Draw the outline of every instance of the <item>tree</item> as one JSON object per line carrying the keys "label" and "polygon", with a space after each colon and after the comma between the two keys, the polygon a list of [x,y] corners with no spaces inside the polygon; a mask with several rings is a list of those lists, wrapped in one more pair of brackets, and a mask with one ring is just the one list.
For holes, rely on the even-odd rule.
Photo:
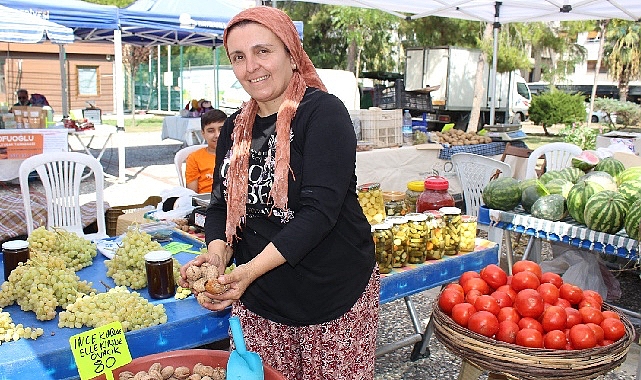
{"label": "tree", "polygon": [[607,58],[608,69],[610,74],[618,82],[619,96],[619,101],[626,102],[628,93],[630,81],[641,78],[641,25],[637,22],[615,19],[610,23],[606,32],[605,40],[604,53]]}
{"label": "tree", "polygon": [[134,85],[137,71],[140,65],[141,64],[148,61],[150,54],[152,54],[152,49],[149,47],[144,47],[128,44],[123,45],[123,64],[129,75],[130,80],[128,84],[129,92],[130,108],[132,112],[132,122],[135,127],[135,87]]}

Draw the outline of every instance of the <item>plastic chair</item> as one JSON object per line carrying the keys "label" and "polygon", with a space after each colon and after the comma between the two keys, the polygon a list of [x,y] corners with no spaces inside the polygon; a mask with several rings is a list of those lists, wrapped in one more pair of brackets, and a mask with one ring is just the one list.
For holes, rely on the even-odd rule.
{"label": "plastic chair", "polygon": [[186,187],[184,175],[183,165],[189,155],[193,152],[199,149],[207,147],[207,144],[201,145],[192,145],[181,149],[175,154],[174,161],[175,166],[178,176],[179,183],[181,187]]}
{"label": "plastic chair", "polygon": [[561,142],[555,142],[547,144],[535,149],[530,155],[527,162],[526,179],[537,178],[536,168],[538,160],[541,156],[545,156],[544,161],[545,170],[559,170],[571,165],[571,158],[582,154],[582,149],[578,146],[573,144]]}
{"label": "plastic chair", "polygon": [[[24,204],[27,228],[27,233],[31,233],[33,229],[33,221],[28,178],[30,173],[35,170],[43,184],[47,201],[47,228],[58,227],[77,234],[91,240],[101,239],[108,237],[106,230],[103,190],[104,186],[104,173],[101,163],[92,156],[83,153],[73,152],[57,152],[36,155],[28,158],[21,163],[19,171],[19,180]],[[93,174],[95,182],[96,216],[98,233],[84,235],[81,217],[80,192],[80,185],[85,169],[89,169]]]}

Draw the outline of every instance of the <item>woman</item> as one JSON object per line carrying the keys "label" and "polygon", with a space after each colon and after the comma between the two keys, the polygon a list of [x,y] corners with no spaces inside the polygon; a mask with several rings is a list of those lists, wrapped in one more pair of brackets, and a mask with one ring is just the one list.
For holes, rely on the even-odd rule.
{"label": "woman", "polygon": [[327,92],[302,46],[292,20],[282,11],[268,7],[256,7],[242,11],[229,22],[223,38],[235,75],[252,99],[225,122],[218,141],[211,203],[207,211],[205,229],[208,251],[182,268],[183,284],[187,267],[208,261],[221,269],[234,258],[237,266],[233,271],[219,277],[219,282],[231,288],[219,295],[207,294],[213,301],[204,305],[211,310],[220,310],[232,305],[232,314],[240,317],[249,350],[257,351],[266,363],[278,370],[288,379],[373,379],[379,302],[379,277],[369,225],[358,203],[356,192],[355,159],[356,139],[349,115],[342,102]]}

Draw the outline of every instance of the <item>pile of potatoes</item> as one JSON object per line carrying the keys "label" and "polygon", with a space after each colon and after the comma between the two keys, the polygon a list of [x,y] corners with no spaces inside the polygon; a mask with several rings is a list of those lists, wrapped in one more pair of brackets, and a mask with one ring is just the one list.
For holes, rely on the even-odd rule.
{"label": "pile of potatoes", "polygon": [[475,133],[465,132],[461,130],[455,129],[451,129],[445,132],[431,132],[433,137],[434,135],[439,143],[447,143],[453,146],[470,145],[489,143],[492,142],[491,138],[487,136],[481,136]]}

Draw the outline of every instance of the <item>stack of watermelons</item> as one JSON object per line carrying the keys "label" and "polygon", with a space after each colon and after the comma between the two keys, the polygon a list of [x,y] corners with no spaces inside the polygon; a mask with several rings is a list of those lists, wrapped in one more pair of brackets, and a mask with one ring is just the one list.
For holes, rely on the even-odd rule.
{"label": "stack of watermelons", "polygon": [[511,178],[501,178],[490,182],[483,191],[483,200],[488,208],[510,211],[520,204],[524,210],[541,219],[557,221],[569,215],[575,220],[593,230],[613,234],[624,228],[630,237],[639,240],[639,225],[641,221],[641,166],[626,169],[620,161],[611,157],[601,159],[592,151],[586,151],[572,159],[572,166],[559,170],[545,172],[540,178],[518,181]]}

